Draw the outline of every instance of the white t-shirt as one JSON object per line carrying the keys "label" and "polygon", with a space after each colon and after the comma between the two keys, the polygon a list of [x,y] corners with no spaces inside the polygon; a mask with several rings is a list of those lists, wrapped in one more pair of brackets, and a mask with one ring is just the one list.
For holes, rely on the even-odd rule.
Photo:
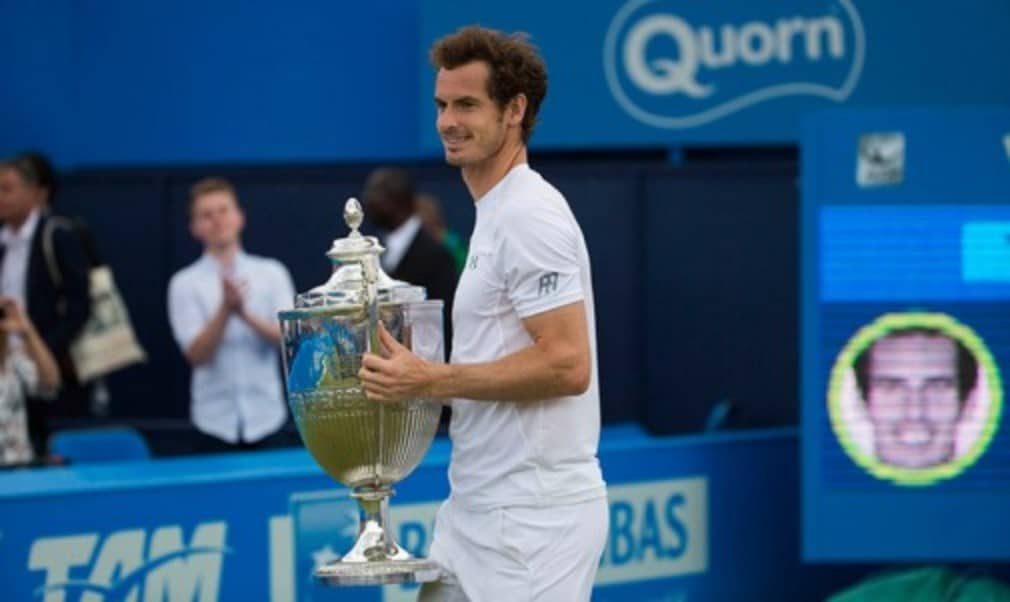
{"label": "white t-shirt", "polygon": [[521,320],[578,301],[584,302],[592,359],[591,385],[582,395],[532,402],[453,400],[450,433],[453,444],[449,474],[454,502],[473,509],[520,505],[546,505],[575,503],[605,496],[605,487],[597,458],[600,424],[594,307],[588,251],[582,233],[564,197],[527,164],[516,166],[476,204],[476,221],[470,243],[468,260],[457,289],[453,317],[454,330],[452,363],[491,362],[533,344]]}

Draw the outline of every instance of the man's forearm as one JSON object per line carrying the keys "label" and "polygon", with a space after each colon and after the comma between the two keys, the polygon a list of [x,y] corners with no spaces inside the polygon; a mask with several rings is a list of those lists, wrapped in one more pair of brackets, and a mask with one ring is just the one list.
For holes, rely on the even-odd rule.
{"label": "man's forearm", "polygon": [[226,307],[222,305],[185,351],[184,354],[191,365],[196,366],[207,362],[213,357],[221,341],[230,313]]}
{"label": "man's forearm", "polygon": [[245,320],[258,335],[269,342],[273,345],[279,345],[281,336],[280,326],[276,321],[268,320],[247,312],[242,316]]}
{"label": "man's forearm", "polygon": [[396,401],[421,397],[445,400],[455,398],[465,398],[477,400],[528,402],[582,394],[590,385],[593,364],[582,302],[572,304],[524,319],[524,324],[532,342],[527,347],[491,362],[467,364],[442,364],[423,360],[394,338],[381,324],[378,333],[383,349],[383,355],[368,353],[363,356],[359,377],[369,398],[376,401]]}
{"label": "man's forearm", "polygon": [[25,347],[28,357],[35,363],[38,373],[39,385],[42,390],[57,390],[61,383],[59,368],[52,353],[33,326],[29,323],[24,333]]}
{"label": "man's forearm", "polygon": [[589,387],[591,359],[578,349],[545,349],[535,344],[493,362],[474,364],[431,364],[430,395],[440,399],[462,398],[493,401],[504,400],[520,402],[535,401],[580,394]]}

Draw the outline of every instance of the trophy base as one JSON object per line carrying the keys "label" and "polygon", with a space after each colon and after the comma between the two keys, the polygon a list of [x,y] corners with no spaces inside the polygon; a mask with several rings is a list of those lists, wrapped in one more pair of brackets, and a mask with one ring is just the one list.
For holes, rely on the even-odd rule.
{"label": "trophy base", "polygon": [[314,575],[316,579],[329,586],[362,585],[378,585],[408,583],[423,583],[439,580],[441,571],[435,562],[424,559],[407,559],[404,560],[368,561],[362,562],[346,562],[338,561],[321,567],[315,571]]}

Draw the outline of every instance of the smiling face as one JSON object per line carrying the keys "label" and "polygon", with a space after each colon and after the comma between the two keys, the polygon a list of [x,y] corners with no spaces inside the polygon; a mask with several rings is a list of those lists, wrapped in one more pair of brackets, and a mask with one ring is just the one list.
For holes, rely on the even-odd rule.
{"label": "smiling face", "polygon": [[507,106],[504,111],[488,94],[489,65],[483,61],[472,61],[453,69],[440,68],[437,74],[435,90],[435,102],[438,110],[437,129],[444,147],[446,161],[451,165],[465,168],[479,166],[488,162],[498,155],[511,137],[519,138],[518,122],[506,116],[511,112]]}
{"label": "smiling face", "polygon": [[876,342],[871,349],[867,401],[874,432],[875,449],[880,460],[888,464],[905,468],[924,468],[953,460],[957,423],[960,418],[962,401],[958,392],[957,344],[946,336],[918,333],[886,337]]}

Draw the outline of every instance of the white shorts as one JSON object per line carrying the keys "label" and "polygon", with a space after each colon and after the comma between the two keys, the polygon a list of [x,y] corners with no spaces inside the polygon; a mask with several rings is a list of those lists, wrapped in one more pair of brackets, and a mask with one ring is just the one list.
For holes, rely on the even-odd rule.
{"label": "white shorts", "polygon": [[606,497],[577,504],[541,507],[510,507],[477,512],[464,510],[449,499],[438,510],[429,557],[441,565],[446,575],[441,581],[424,585],[419,593],[418,602],[563,602],[588,601],[608,533],[609,508]]}

